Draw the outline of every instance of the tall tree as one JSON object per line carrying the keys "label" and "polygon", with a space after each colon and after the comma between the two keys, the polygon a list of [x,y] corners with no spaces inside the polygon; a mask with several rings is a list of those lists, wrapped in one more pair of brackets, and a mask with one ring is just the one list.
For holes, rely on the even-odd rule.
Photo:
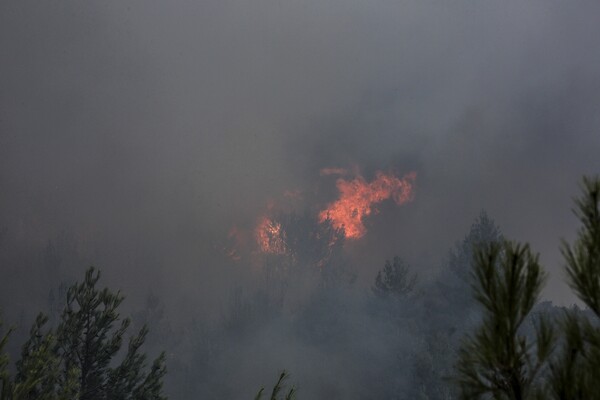
{"label": "tall tree", "polygon": [[[436,323],[450,335],[460,335],[465,331],[470,330],[480,319],[480,311],[473,299],[470,292],[470,274],[473,268],[474,254],[478,247],[487,246],[492,243],[501,243],[504,239],[500,230],[494,221],[485,211],[481,211],[471,226],[468,234],[449,251],[447,261],[441,271],[440,275],[431,288],[428,289],[433,293],[425,299],[426,306],[437,319]],[[437,324],[428,324],[433,327]]]}
{"label": "tall tree", "polygon": [[8,358],[2,350],[9,335],[4,336],[0,341],[0,400],[9,400],[163,400],[162,389],[162,380],[165,374],[165,357],[162,353],[147,370],[146,355],[139,352],[148,331],[145,325],[136,336],[130,337],[128,349],[122,360],[118,361],[116,356],[120,349],[129,324],[129,319],[121,319],[117,310],[123,299],[123,295],[113,293],[106,288],[102,290],[95,288],[101,274],[92,267],[86,272],[84,281],[68,288],[66,304],[57,331],[45,328],[48,319],[43,313],[38,316],[22,349],[21,357],[16,364],[16,376],[12,381],[7,370]]}
{"label": "tall tree", "polygon": [[[65,377],[76,369],[78,377],[79,400],[114,399],[164,399],[160,393],[161,379],[165,372],[163,354],[155,361],[149,373],[144,372],[146,356],[139,351],[147,335],[147,328],[143,326],[138,334],[130,339],[127,353],[121,362],[115,366],[111,366],[122,344],[124,336],[130,323],[130,319],[121,319],[117,310],[124,298],[119,292],[113,293],[107,288],[100,290],[96,288],[101,273],[92,267],[87,270],[84,281],[70,287],[67,293],[67,300],[61,323],[58,328],[58,341]],[[140,397],[142,393],[153,397]],[[156,389],[149,390],[150,386]]]}
{"label": "tall tree", "polygon": [[493,243],[480,247],[475,252],[473,271],[475,299],[483,308],[483,321],[473,335],[468,335],[460,351],[457,366],[457,378],[462,398],[475,399],[490,396],[495,399],[525,400],[541,396],[541,389],[538,379],[541,369],[550,357],[555,340],[555,334],[551,324],[544,318],[540,317],[537,322],[534,339],[528,337],[521,332],[522,326],[539,297],[546,276],[538,261],[538,255],[531,252],[528,245],[522,245],[509,242]]}
{"label": "tall tree", "polygon": [[562,323],[564,336],[559,356],[550,365],[550,390],[554,398],[563,400],[588,399],[600,399],[600,331],[599,327],[600,315],[600,179],[596,177],[583,179],[583,194],[577,199],[575,212],[582,225],[574,244],[563,243],[562,251],[566,261],[567,281],[577,296],[593,312],[595,322],[575,311],[567,312]]}
{"label": "tall tree", "polygon": [[501,231],[492,218],[485,211],[481,211],[471,225],[469,230],[462,240],[458,241],[450,251],[437,279],[429,285],[425,282],[420,294],[424,308],[424,315],[419,315],[418,321],[422,321],[418,331],[423,339],[423,348],[415,353],[411,378],[415,383],[412,387],[415,392],[411,394],[413,398],[433,400],[445,400],[457,397],[456,387],[446,383],[446,378],[453,374],[453,369],[457,359],[463,335],[476,327],[481,321],[481,311],[471,294],[470,287],[470,273],[472,269],[474,251],[477,247],[502,242],[503,238]]}
{"label": "tall tree", "polygon": [[410,266],[399,257],[395,256],[392,261],[386,260],[383,270],[378,271],[372,291],[378,296],[385,298],[391,297],[398,298],[404,297],[412,291],[416,282],[416,275],[410,273]]}

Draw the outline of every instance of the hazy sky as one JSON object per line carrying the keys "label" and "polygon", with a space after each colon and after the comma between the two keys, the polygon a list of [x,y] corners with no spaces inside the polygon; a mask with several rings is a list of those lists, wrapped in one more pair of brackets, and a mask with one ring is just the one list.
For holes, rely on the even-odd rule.
{"label": "hazy sky", "polygon": [[[359,167],[367,177],[380,170],[417,173],[415,202],[402,207],[384,206],[356,251],[379,255],[381,262],[397,253],[424,272],[438,265],[451,245],[463,236],[481,209],[485,209],[509,238],[530,241],[552,275],[545,295],[562,302],[571,301],[561,277],[560,238],[572,238],[578,225],[570,210],[582,175],[600,173],[600,3],[596,1],[419,1],[294,0],[51,1],[3,0],[0,4],[0,221],[8,234],[24,241],[43,242],[67,230],[97,254],[96,262],[124,281],[149,268],[148,278],[170,277],[165,287],[217,281],[209,254],[234,224],[250,226],[269,201],[290,188],[310,192],[329,183],[318,176],[321,167]],[[330,201],[335,193],[331,179],[331,193],[316,195],[320,202]]]}

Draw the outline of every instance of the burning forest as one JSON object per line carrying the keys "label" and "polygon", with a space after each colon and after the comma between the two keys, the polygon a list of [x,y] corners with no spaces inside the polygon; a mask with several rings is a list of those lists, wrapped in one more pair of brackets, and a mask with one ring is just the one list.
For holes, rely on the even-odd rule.
{"label": "burning forest", "polygon": [[267,0],[77,1],[0,0],[0,375],[0,400],[164,400],[215,399],[380,400],[533,399],[597,399],[599,395],[599,281],[600,61],[600,3],[549,0],[472,2]]}
{"label": "burning forest", "polygon": [[[319,224],[329,225],[338,232],[337,237],[352,240],[359,239],[367,233],[365,222],[371,214],[378,212],[377,205],[385,200],[392,199],[396,205],[400,206],[414,199],[415,172],[411,172],[398,179],[394,174],[377,171],[373,179],[369,182],[361,175],[357,173],[351,177],[348,171],[342,168],[326,168],[321,170],[321,176],[336,175],[341,175],[336,181],[336,187],[338,191],[338,198],[332,202],[328,203],[325,208],[317,212],[315,216]],[[277,211],[277,205],[271,204],[269,208],[269,214],[261,216],[254,231],[259,251],[268,254],[285,254],[290,252],[291,241],[290,234],[274,214],[284,215],[282,210]],[[314,233],[306,233],[312,235],[318,240],[324,240],[327,246],[334,246],[336,242]],[[238,254],[234,250],[232,254]]]}

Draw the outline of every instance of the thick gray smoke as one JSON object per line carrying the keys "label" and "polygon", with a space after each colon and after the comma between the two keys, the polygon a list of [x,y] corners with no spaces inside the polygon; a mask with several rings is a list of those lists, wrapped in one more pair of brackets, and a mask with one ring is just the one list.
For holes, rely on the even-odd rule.
{"label": "thick gray smoke", "polygon": [[[368,235],[347,248],[360,291],[370,284],[385,260],[401,254],[423,278],[435,274],[450,247],[465,234],[481,209],[488,211],[508,238],[530,242],[551,275],[544,296],[565,305],[574,300],[563,280],[560,238],[572,239],[578,225],[570,210],[582,175],[600,172],[600,4],[596,1],[325,1],[219,0],[154,2],[137,0],[71,1],[4,0],[0,4],[0,288],[4,315],[44,306],[48,284],[78,278],[89,263],[103,269],[107,284],[126,291],[134,309],[150,291],[157,294],[176,321],[191,308],[196,316],[220,316],[233,289],[262,280],[250,263],[224,261],[223,246],[233,225],[251,229],[269,202],[287,190],[301,190],[309,200],[308,209],[335,199],[334,180],[318,176],[323,167],[359,168],[369,178],[378,170],[417,173],[415,201],[400,208],[386,203],[368,222]],[[289,346],[289,360],[303,352],[301,347]],[[385,351],[373,342],[368,348],[375,354]]]}

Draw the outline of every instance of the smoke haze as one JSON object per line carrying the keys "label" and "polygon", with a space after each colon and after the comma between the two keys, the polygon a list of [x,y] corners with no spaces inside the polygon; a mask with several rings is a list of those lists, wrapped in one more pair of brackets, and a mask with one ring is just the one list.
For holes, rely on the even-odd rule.
{"label": "smoke haze", "polygon": [[[89,263],[101,267],[107,283],[126,292],[135,308],[149,292],[157,293],[174,317],[191,307],[196,315],[219,316],[232,289],[260,281],[251,262],[226,260],[223,249],[233,226],[250,233],[270,203],[292,190],[303,195],[299,210],[320,208],[336,199],[335,176],[321,176],[322,168],[357,169],[370,181],[378,171],[416,172],[414,200],[400,207],[388,201],[367,222],[368,234],[346,246],[360,290],[369,286],[385,260],[400,254],[421,277],[433,276],[455,242],[463,237],[481,210],[486,210],[508,238],[530,242],[551,275],[543,297],[564,305],[575,300],[563,281],[560,238],[573,239],[578,224],[570,209],[582,175],[600,172],[600,3],[593,1],[312,1],[173,0],[168,2],[125,0],[103,2],[7,0],[0,2],[0,246],[7,250],[2,257],[1,307],[42,308],[49,278],[36,267],[52,253],[58,256],[56,279],[78,279]],[[290,344],[286,356],[298,370],[322,356],[299,358],[303,347]],[[371,342],[364,353],[380,355],[388,351]]]}

